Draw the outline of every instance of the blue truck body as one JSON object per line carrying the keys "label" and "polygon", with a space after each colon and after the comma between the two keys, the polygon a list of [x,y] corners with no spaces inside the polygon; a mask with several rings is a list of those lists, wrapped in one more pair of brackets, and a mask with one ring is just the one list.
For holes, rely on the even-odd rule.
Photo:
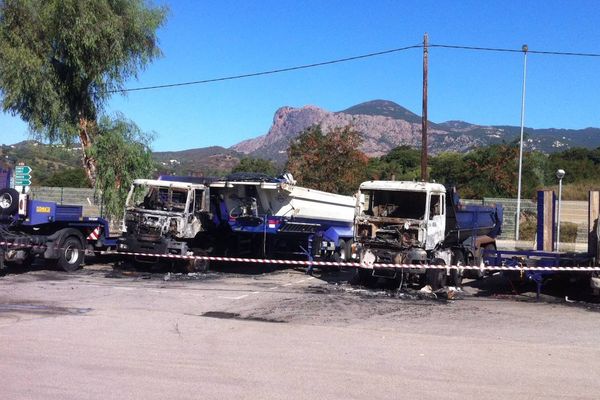
{"label": "blue truck body", "polygon": [[351,256],[351,245],[353,237],[353,223],[355,204],[354,198],[296,186],[291,176],[274,178],[258,174],[233,174],[222,180],[214,182],[210,185],[211,195],[216,201],[214,214],[218,217],[216,222],[221,226],[226,226],[222,230],[227,241],[232,244],[224,251],[230,254],[244,255],[257,257],[349,260]]}
{"label": "blue truck body", "polygon": [[5,187],[0,189],[0,269],[4,269],[5,263],[31,263],[36,258],[48,260],[68,271],[73,271],[79,268],[84,261],[85,253],[98,249],[103,249],[116,246],[116,239],[111,239],[108,220],[98,217],[84,217],[82,206],[70,205],[63,205],[47,201],[30,199],[28,195],[19,193],[14,189]]}

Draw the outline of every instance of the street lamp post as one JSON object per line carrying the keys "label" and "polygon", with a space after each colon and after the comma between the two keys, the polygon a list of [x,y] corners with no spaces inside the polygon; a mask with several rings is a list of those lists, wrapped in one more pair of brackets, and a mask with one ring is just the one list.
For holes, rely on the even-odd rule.
{"label": "street lamp post", "polygon": [[523,44],[522,49],[524,56],[523,75],[522,94],[521,115],[520,128],[520,141],[519,154],[518,177],[517,209],[516,213],[515,230],[515,240],[519,242],[520,221],[521,195],[522,173],[523,144],[524,129],[525,107],[526,84],[527,66],[527,56],[528,46]]}
{"label": "street lamp post", "polygon": [[565,175],[565,171],[562,169],[558,169],[556,173],[556,175],[559,181],[559,191],[558,202],[557,225],[556,248],[557,253],[558,251],[559,253],[560,243],[560,231],[561,209],[562,187],[562,180]]}

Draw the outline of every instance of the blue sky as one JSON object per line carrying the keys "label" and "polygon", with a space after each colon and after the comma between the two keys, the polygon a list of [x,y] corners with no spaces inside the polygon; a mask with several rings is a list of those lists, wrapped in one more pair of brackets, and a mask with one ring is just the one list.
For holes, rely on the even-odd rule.
{"label": "blue sky", "polygon": [[[340,58],[421,43],[424,33],[428,32],[431,43],[520,49],[525,42],[533,50],[600,53],[600,32],[597,23],[600,13],[600,1],[311,1],[190,1],[160,1],[170,7],[168,21],[158,34],[163,55],[126,86],[133,87],[207,79],[286,67]],[[109,114],[120,111],[146,131],[155,131],[154,151],[177,150],[215,145],[228,147],[242,140],[267,133],[277,108],[287,105],[296,107],[311,104],[334,112],[371,99],[391,100],[421,115],[422,49],[413,50],[324,67],[253,78],[194,86],[130,93],[126,96],[114,95],[106,107]],[[429,57],[429,117],[431,121],[462,120],[478,124],[519,125],[523,63],[523,55],[519,53],[492,53],[432,48]],[[581,128],[600,125],[600,57],[586,58],[529,54],[528,59],[526,121],[527,127]],[[28,138],[27,127],[18,117],[0,114],[0,143],[13,143]]]}

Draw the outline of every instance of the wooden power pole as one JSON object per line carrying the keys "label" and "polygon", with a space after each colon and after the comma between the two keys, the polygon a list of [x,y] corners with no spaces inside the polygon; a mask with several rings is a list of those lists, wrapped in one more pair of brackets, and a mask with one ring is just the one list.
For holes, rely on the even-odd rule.
{"label": "wooden power pole", "polygon": [[422,114],[422,141],[421,164],[421,179],[424,181],[428,181],[428,169],[427,165],[428,161],[428,150],[427,129],[428,119],[427,110],[428,100],[427,96],[428,90],[428,34],[425,32],[423,46],[423,91]]}

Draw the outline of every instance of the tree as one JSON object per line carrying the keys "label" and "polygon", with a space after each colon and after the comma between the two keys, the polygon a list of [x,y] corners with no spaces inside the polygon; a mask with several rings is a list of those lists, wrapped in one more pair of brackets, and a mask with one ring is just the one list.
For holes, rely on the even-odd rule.
{"label": "tree", "polygon": [[[463,197],[471,198],[496,197],[516,197],[518,186],[518,144],[498,144],[479,148],[464,155],[456,153],[442,153],[431,159],[432,172],[431,177],[439,182],[457,187]],[[538,152],[525,152],[523,159],[522,184],[522,197],[528,197],[533,196],[536,189],[542,186],[544,182],[544,170],[547,160],[546,156]]]}
{"label": "tree", "polygon": [[232,169],[232,172],[252,172],[263,173],[270,176],[274,176],[277,174],[277,170],[275,166],[272,161],[256,158],[248,157],[240,160],[240,163]]}
{"label": "tree", "polygon": [[355,192],[360,184],[366,177],[367,156],[358,149],[362,141],[359,133],[353,130],[350,125],[343,128],[335,128],[326,135],[322,131],[321,126],[317,125],[304,130],[288,149],[288,160],[286,168],[297,180],[299,185],[335,193],[346,194],[351,194]]}
{"label": "tree", "polygon": [[39,183],[44,186],[63,187],[80,188],[87,187],[87,180],[84,172],[82,168],[72,168],[63,170],[56,172],[50,176],[44,181]]}
{"label": "tree", "polygon": [[445,152],[430,158],[431,172],[431,179],[449,186],[455,186],[460,189],[469,183],[468,175],[465,166],[464,155],[456,152]]}
{"label": "tree", "polygon": [[106,213],[109,218],[122,216],[125,202],[132,179],[149,177],[155,169],[149,144],[152,140],[152,135],[142,132],[132,121],[125,119],[121,114],[116,118],[102,117],[99,122],[98,129],[100,133],[90,153],[98,162],[98,171],[96,187],[101,190]]}
{"label": "tree", "polygon": [[83,149],[83,165],[91,185],[95,183],[97,171],[97,161],[90,152],[99,134],[97,119],[111,93],[123,89],[125,82],[161,54],[157,44],[156,30],[164,23],[167,9],[163,7],[151,8],[142,0],[0,0],[0,89],[3,111],[19,116],[27,122],[34,133],[53,142],[69,143],[77,137]]}
{"label": "tree", "polygon": [[420,150],[414,149],[406,145],[402,145],[393,149],[386,155],[376,158],[369,159],[369,177],[375,179],[389,180],[393,179],[400,180],[411,180],[420,178]]}

